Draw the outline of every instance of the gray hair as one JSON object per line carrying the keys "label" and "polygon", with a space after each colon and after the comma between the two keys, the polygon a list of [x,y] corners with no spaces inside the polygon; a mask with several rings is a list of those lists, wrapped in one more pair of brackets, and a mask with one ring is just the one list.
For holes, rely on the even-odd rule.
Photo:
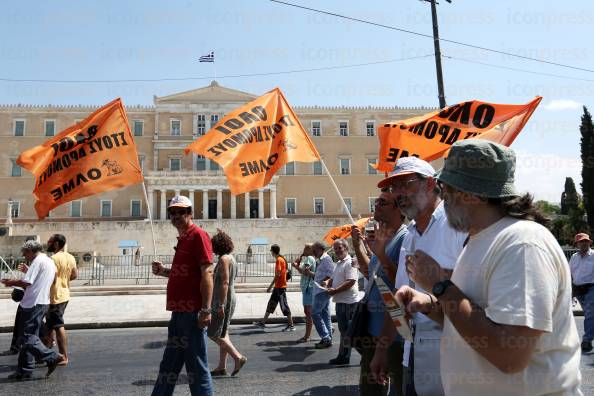
{"label": "gray hair", "polygon": [[346,239],[341,238],[334,240],[333,244],[337,244],[337,243],[343,246],[344,247],[348,250],[348,241],[347,243]]}
{"label": "gray hair", "polygon": [[42,244],[35,240],[28,240],[21,246],[21,251],[29,251],[33,253],[37,253],[42,251],[43,249]]}

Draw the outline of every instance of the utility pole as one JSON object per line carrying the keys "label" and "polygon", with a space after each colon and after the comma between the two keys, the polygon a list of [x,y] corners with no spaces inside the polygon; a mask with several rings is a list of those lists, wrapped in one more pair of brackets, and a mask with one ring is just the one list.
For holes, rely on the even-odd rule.
{"label": "utility pole", "polygon": [[[433,28],[433,34],[435,54],[436,69],[438,92],[439,104],[440,108],[445,108],[446,104],[444,88],[440,46],[438,27],[437,15],[436,6],[436,0],[423,0],[431,3],[432,22]],[[450,3],[451,3],[451,0],[445,0]]]}

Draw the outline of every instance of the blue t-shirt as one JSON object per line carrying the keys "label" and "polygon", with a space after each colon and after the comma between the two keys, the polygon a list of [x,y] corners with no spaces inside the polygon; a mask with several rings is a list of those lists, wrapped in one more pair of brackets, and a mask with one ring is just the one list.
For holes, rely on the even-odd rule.
{"label": "blue t-shirt", "polygon": [[[384,320],[385,305],[375,281],[369,293],[367,301],[367,308],[369,313],[368,330],[369,334],[376,337],[380,335]],[[391,261],[397,265],[399,260],[401,242],[408,231],[405,227],[401,227],[393,238],[386,247],[386,252]],[[388,279],[381,267],[377,270],[376,275],[381,278],[393,292],[394,288],[395,279]],[[374,254],[370,260],[368,272],[370,275],[374,268],[379,264],[377,258]]]}

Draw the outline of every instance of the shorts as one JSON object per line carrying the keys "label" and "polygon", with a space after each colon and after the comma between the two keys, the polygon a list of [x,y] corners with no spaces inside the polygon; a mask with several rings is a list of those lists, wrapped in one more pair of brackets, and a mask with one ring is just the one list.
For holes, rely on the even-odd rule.
{"label": "shorts", "polygon": [[304,290],[302,290],[302,300],[303,306],[312,306],[313,304],[313,287],[309,287]]}
{"label": "shorts", "polygon": [[271,295],[268,303],[266,313],[272,314],[276,309],[277,305],[281,304],[280,305],[281,310],[284,316],[288,316],[292,314],[288,305],[286,294],[286,288],[274,288]]}
{"label": "shorts", "polygon": [[58,304],[50,304],[49,308],[46,315],[46,322],[45,327],[50,330],[62,327],[64,327],[64,321],[63,317],[68,301]]}

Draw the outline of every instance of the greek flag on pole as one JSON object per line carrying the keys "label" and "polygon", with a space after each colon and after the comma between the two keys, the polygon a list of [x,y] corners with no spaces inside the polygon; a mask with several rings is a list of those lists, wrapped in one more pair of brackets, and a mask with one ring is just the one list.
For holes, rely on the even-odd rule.
{"label": "greek flag on pole", "polygon": [[213,62],[215,61],[214,52],[211,52],[210,54],[202,56],[199,58],[199,62]]}

